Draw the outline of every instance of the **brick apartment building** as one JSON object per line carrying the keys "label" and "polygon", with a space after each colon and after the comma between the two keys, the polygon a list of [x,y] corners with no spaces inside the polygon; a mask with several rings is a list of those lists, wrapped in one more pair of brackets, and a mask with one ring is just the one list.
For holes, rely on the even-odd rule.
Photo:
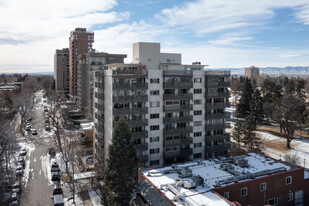
{"label": "brick apartment building", "polygon": [[94,33],[92,32],[87,32],[86,28],[75,28],[75,30],[70,32],[69,43],[69,51],[70,49],[69,58],[69,73],[70,71],[69,78],[69,90],[70,96],[74,99],[76,98],[77,92],[77,69],[78,61],[77,57],[78,55],[87,53],[91,51],[92,51],[92,45],[94,41]]}
{"label": "brick apartment building", "polygon": [[279,161],[251,152],[248,156],[243,156],[228,158],[213,159],[189,163],[168,167],[153,169],[139,170],[139,181],[137,197],[136,201],[137,205],[167,205],[200,206],[204,205],[213,206],[235,205],[250,206],[274,205],[287,206],[304,206],[309,205],[309,170],[306,170],[302,167],[288,163]]}
{"label": "brick apartment building", "polygon": [[54,57],[54,71],[55,87],[56,91],[66,95],[70,94],[69,93],[69,74],[70,76],[69,69],[69,49],[67,48],[63,48],[65,49],[57,49],[55,54]]}

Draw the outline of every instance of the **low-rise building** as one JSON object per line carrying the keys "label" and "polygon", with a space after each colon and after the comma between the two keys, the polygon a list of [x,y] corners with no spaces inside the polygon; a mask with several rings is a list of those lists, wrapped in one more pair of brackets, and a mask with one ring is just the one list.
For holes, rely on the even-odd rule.
{"label": "low-rise building", "polygon": [[254,153],[248,155],[229,158],[212,159],[153,169],[139,170],[139,182],[136,202],[140,205],[157,205],[161,202],[165,205],[200,206],[205,205],[209,206],[242,205],[309,205],[309,171],[301,167],[288,163],[280,161]]}

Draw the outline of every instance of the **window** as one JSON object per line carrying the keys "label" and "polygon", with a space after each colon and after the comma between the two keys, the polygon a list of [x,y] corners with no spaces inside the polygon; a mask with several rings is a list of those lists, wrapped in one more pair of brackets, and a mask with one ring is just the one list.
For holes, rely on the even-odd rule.
{"label": "window", "polygon": [[150,127],[150,131],[159,130],[159,125],[153,125],[151,126]]}
{"label": "window", "polygon": [[194,123],[194,127],[201,126],[202,126],[202,121],[194,121],[193,125]]}
{"label": "window", "polygon": [[160,161],[158,160],[152,160],[154,161],[150,161],[150,166],[153,166],[161,164],[160,163]]}
{"label": "window", "polygon": [[194,115],[202,115],[202,110],[196,110],[195,112],[194,110]]}
{"label": "window", "polygon": [[150,107],[160,107],[160,102],[158,101],[154,102],[150,102]]}
{"label": "window", "polygon": [[159,148],[154,148],[156,149],[150,149],[150,154],[155,154],[159,153]]}
{"label": "window", "polygon": [[303,201],[303,190],[298,190],[300,191],[296,191],[295,194],[295,205],[300,204],[298,205],[302,205]]}
{"label": "window", "polygon": [[202,132],[194,132],[194,137],[198,137],[202,136]]}
{"label": "window", "polygon": [[248,195],[247,192],[248,194],[247,189],[247,187],[243,188],[241,188],[240,193],[242,198],[243,197],[244,197]]}
{"label": "window", "polygon": [[286,176],[286,185],[292,184],[292,176],[288,176],[287,178]]}
{"label": "window", "polygon": [[265,204],[268,205],[278,205],[278,199],[276,196],[275,198],[267,199],[269,200],[265,201]]}
{"label": "window", "polygon": [[151,90],[150,93],[150,95],[159,95],[160,94],[159,90]]}
{"label": "window", "polygon": [[202,147],[202,143],[201,142],[199,143],[194,143],[194,148],[197,148]]}
{"label": "window", "polygon": [[151,84],[159,84],[159,78],[151,78],[150,81]]}
{"label": "window", "polygon": [[230,195],[229,197],[229,192],[224,192],[224,198],[229,199]]}
{"label": "window", "polygon": [[150,119],[155,119],[159,118],[159,113],[155,113],[157,114],[150,114]]}
{"label": "window", "polygon": [[196,99],[195,101],[194,99],[194,104],[197,105],[202,104],[202,100],[200,99]]}
{"label": "window", "polygon": [[194,78],[194,83],[201,83],[202,82],[202,78]]}
{"label": "window", "polygon": [[260,186],[260,192],[266,191],[266,183],[264,182],[265,183],[261,183]]}
{"label": "window", "polygon": [[150,142],[159,142],[159,136],[155,136],[157,137],[150,137]]}
{"label": "window", "polygon": [[293,201],[293,192],[289,192],[288,195],[288,201]]}
{"label": "window", "polygon": [[194,94],[201,94],[202,93],[202,89],[194,89]]}

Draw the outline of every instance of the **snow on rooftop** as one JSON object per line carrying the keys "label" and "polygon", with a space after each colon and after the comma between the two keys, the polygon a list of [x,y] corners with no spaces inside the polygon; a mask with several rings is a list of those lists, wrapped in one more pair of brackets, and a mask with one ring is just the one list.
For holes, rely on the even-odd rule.
{"label": "snow on rooftop", "polygon": [[80,128],[83,130],[93,130],[94,126],[94,122],[89,122],[91,123],[84,123],[80,124]]}
{"label": "snow on rooftop", "polygon": [[[182,196],[190,203],[183,205],[190,205],[191,201],[193,205],[229,205],[221,196],[209,191],[219,185],[222,186],[235,182],[233,181],[226,181],[233,179],[238,178],[238,181],[245,181],[250,179],[250,175],[256,175],[255,178],[267,175],[269,170],[279,171],[291,170],[291,167],[287,165],[255,153],[251,153],[247,156],[243,156],[232,158],[207,160],[179,165],[172,167],[167,167],[143,171],[144,176],[164,193],[166,197],[173,201],[177,196]],[[203,185],[197,186],[191,189],[186,189],[185,187],[177,185],[179,180],[186,181],[190,181],[190,178],[180,178],[180,177],[176,170],[180,170],[183,168],[188,168],[192,170],[192,176],[199,176],[203,178]],[[234,164],[238,159],[242,159],[248,162],[248,166],[244,167]],[[228,164],[231,170],[220,169],[224,164]],[[174,200],[175,205],[181,205],[184,203]],[[185,202],[185,201],[181,198]]]}

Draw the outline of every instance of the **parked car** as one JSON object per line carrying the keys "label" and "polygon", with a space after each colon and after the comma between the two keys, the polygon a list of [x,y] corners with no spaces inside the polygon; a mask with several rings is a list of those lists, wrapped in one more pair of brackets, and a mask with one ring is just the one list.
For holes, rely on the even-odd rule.
{"label": "parked car", "polygon": [[10,198],[9,205],[10,206],[18,206],[19,204],[18,194],[15,192],[13,193],[12,193]]}
{"label": "parked car", "polygon": [[45,123],[49,123],[49,117],[45,117]]}
{"label": "parked car", "polygon": [[49,147],[48,150],[48,154],[53,157],[55,156],[56,152],[54,147]]}
{"label": "parked car", "polygon": [[25,131],[31,131],[31,126],[26,126],[25,129]]}
{"label": "parked car", "polygon": [[32,121],[32,117],[30,117],[26,120],[28,121]]}
{"label": "parked car", "polygon": [[15,172],[16,176],[22,176],[23,174],[23,167],[19,165],[19,167],[18,165]]}
{"label": "parked car", "polygon": [[56,206],[64,206],[64,204],[63,195],[61,194],[56,194],[58,195],[54,195],[53,198],[53,205]]}
{"label": "parked car", "polygon": [[52,172],[51,175],[52,179],[51,177],[51,181],[55,184],[56,183],[60,183],[60,181],[61,175],[57,172]]}
{"label": "parked car", "polygon": [[31,129],[32,133],[32,135],[37,135],[38,134],[36,129]]}
{"label": "parked car", "polygon": [[27,151],[24,147],[22,150],[21,148],[19,155],[21,156],[25,156],[27,153]]}
{"label": "parked car", "polygon": [[50,131],[50,126],[49,125],[45,125],[45,129],[46,131]]}
{"label": "parked car", "polygon": [[63,194],[63,193],[60,183],[56,183],[54,184],[53,195],[62,194]]}
{"label": "parked car", "polygon": [[24,169],[25,167],[25,162],[23,157],[20,157],[18,161],[18,165],[21,165]]}
{"label": "parked car", "polygon": [[53,162],[51,166],[51,172],[57,172],[62,171],[59,169],[59,165],[55,162]]}
{"label": "parked car", "polygon": [[11,191],[13,192],[17,192],[15,193],[21,194],[22,190],[21,186],[20,181],[15,181],[11,186]]}

